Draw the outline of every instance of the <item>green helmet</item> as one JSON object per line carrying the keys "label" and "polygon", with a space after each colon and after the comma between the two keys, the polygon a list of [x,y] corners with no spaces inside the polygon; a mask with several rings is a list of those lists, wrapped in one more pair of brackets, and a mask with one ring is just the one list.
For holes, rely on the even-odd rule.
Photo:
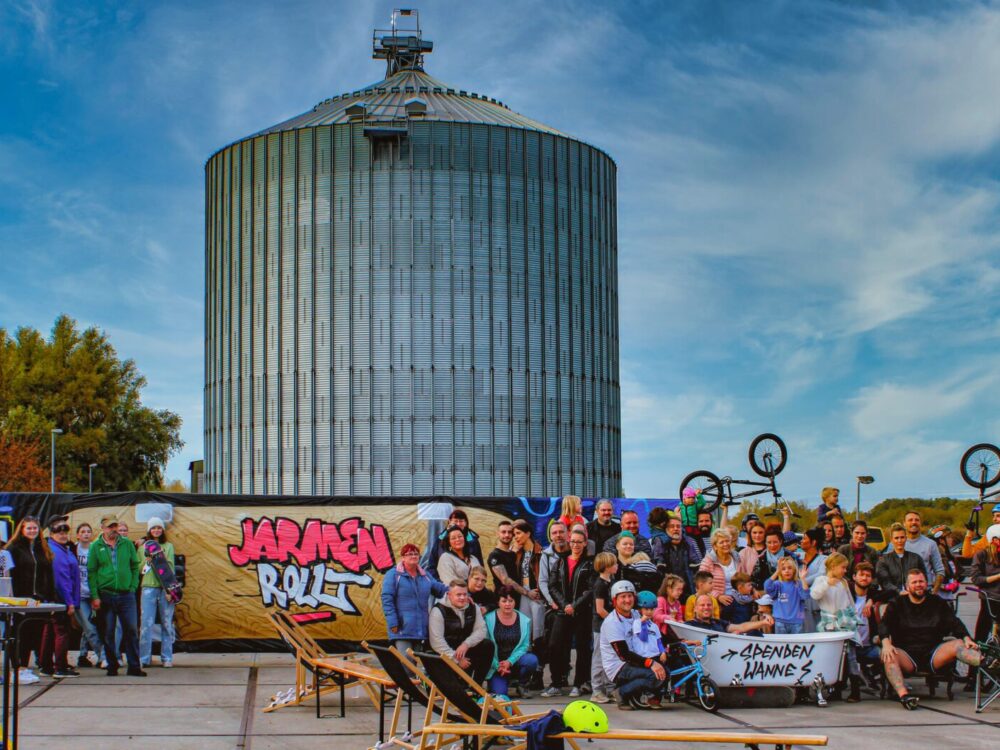
{"label": "green helmet", "polygon": [[568,729],[575,732],[598,733],[606,733],[609,727],[607,715],[601,707],[589,701],[577,700],[567,705],[563,713],[563,721]]}

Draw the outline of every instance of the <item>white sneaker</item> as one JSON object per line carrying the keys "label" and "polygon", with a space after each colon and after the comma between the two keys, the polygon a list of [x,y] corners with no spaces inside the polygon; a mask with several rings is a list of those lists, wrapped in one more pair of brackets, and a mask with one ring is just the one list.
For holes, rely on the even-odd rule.
{"label": "white sneaker", "polygon": [[170,668],[174,667],[172,661],[167,660],[169,661],[165,661],[161,662],[161,667],[164,668]]}
{"label": "white sneaker", "polygon": [[611,699],[608,695],[601,691],[595,691],[592,696],[592,702],[601,704],[605,704],[610,703]]}
{"label": "white sneaker", "polygon": [[582,693],[580,687],[574,686],[569,693],[569,697],[574,698],[579,698]]}
{"label": "white sneaker", "polygon": [[18,675],[18,683],[24,685],[38,683],[41,679],[29,669],[20,669]]}

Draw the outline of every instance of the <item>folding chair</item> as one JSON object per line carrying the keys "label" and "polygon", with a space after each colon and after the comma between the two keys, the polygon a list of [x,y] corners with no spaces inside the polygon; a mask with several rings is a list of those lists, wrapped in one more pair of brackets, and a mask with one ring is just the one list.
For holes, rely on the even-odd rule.
{"label": "folding chair", "polygon": [[[389,730],[389,739],[379,743],[379,749],[395,745],[411,750],[415,750],[417,746],[414,741],[421,736],[422,728],[414,731],[412,725],[412,711],[414,702],[436,714],[441,714],[442,707],[435,701],[431,701],[429,694],[431,686],[418,666],[394,646],[383,646],[362,642],[362,646],[375,656],[380,665],[397,686],[395,704]],[[407,718],[406,731],[401,736],[397,735],[404,700],[407,705]],[[450,722],[463,721],[462,716],[446,713],[443,719]]]}
{"label": "folding chair", "polygon": [[284,611],[271,611],[269,618],[281,637],[295,654],[296,669],[295,684],[291,692],[276,695],[263,710],[267,712],[302,703],[315,697],[317,718],[321,718],[321,695],[339,690],[340,696],[340,717],[346,716],[346,700],[345,691],[347,686],[357,684],[362,688],[380,713],[380,739],[383,735],[386,689],[395,688],[395,683],[384,671],[368,664],[371,658],[368,654],[329,654]]}
{"label": "folding chair", "polygon": [[[517,701],[500,701],[488,693],[478,684],[453,660],[447,656],[434,653],[419,652],[415,653],[410,650],[407,655],[418,658],[431,688],[424,723],[425,728],[432,724],[435,702],[441,701],[440,712],[444,720],[436,726],[469,724],[503,726],[525,722],[541,716],[545,713],[523,714]],[[445,745],[464,740],[461,736],[444,733],[435,733],[434,749],[438,750]],[[450,706],[460,714],[460,722],[451,722],[445,718]],[[419,749],[426,750],[430,736],[425,730],[421,735]],[[485,747],[488,747],[503,737],[503,733],[487,738]],[[568,742],[576,750],[580,750],[573,739]]]}

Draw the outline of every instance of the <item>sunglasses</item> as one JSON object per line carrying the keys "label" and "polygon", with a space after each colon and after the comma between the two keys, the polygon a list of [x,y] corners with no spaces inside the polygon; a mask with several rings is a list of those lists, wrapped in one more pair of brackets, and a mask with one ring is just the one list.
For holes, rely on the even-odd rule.
{"label": "sunglasses", "polygon": [[52,533],[67,533],[70,531],[70,527],[67,525],[59,525],[51,529]]}

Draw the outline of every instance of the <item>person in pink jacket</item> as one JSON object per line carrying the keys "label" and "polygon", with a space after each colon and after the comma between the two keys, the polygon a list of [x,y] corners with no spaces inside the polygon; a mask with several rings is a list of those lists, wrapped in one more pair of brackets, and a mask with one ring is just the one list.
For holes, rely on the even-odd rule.
{"label": "person in pink jacket", "polygon": [[731,535],[724,529],[717,529],[711,536],[712,549],[707,552],[698,569],[711,573],[713,577],[712,586],[712,594],[723,607],[733,603],[733,590],[730,583],[731,579],[739,570],[739,560],[733,553],[733,544]]}

